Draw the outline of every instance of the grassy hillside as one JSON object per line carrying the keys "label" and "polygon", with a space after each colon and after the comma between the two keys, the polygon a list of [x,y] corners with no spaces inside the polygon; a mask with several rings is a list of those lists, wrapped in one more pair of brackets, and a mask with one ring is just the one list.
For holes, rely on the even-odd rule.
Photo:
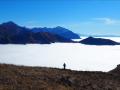
{"label": "grassy hillside", "polygon": [[13,65],[4,64],[0,64],[0,90],[120,90],[120,76],[116,74],[101,72],[97,72],[79,71],[65,70],[54,68],[36,67],[17,66]]}

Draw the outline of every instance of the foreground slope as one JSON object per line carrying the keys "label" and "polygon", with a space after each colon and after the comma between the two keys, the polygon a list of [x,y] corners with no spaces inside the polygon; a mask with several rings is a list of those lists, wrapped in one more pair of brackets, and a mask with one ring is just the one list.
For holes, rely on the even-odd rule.
{"label": "foreground slope", "polygon": [[118,66],[114,69],[108,72],[111,73],[115,74],[120,75],[120,65],[116,65]]}
{"label": "foreground slope", "polygon": [[3,64],[0,64],[0,90],[120,90],[120,77],[119,75],[115,75],[110,73],[100,72],[96,72],[78,71],[66,70],[53,68],[37,67],[31,67],[19,66]]}

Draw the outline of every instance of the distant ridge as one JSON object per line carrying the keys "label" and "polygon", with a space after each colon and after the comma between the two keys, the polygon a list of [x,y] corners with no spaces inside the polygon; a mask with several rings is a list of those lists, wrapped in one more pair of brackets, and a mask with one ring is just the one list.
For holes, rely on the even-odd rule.
{"label": "distant ridge", "polygon": [[90,45],[120,45],[120,43],[113,41],[114,40],[100,38],[88,37],[88,38],[81,40],[80,43]]}
{"label": "distant ridge", "polygon": [[78,34],[79,36],[84,37],[91,37],[89,36],[94,37],[120,37],[120,35],[104,35],[100,34],[102,35],[96,35],[98,34],[94,35],[84,34]]}
{"label": "distant ridge", "polygon": [[80,36],[77,34],[65,28],[58,26],[54,28],[46,28],[48,27],[40,28],[33,28],[32,31],[35,32],[47,32],[58,35],[65,38],[70,39],[80,39]]}
{"label": "distant ridge", "polygon": [[2,23],[1,25],[6,27],[10,26],[14,27],[18,27],[19,26],[12,21],[7,21],[9,22]]}
{"label": "distant ridge", "polygon": [[[26,28],[18,25],[11,21],[7,22],[0,24],[0,44],[10,44],[8,43],[15,44],[23,44],[32,43],[47,44],[58,42],[74,42],[71,39],[73,34],[73,37],[78,35],[75,34],[73,33],[72,32],[67,29],[60,27],[52,28],[52,31],[53,29],[54,33],[53,32],[49,32],[51,29],[47,28],[48,31],[46,31],[46,28],[38,29],[40,30],[36,32],[35,30],[36,30],[35,28],[33,29]],[[70,32],[70,34],[68,33]],[[72,33],[72,36],[71,34]],[[64,37],[65,36],[67,37]]]}
{"label": "distant ridge", "polygon": [[113,41],[109,39],[97,38],[89,37],[78,42],[79,41],[72,41],[72,39],[80,39],[79,35],[78,35],[75,33],[65,28],[59,26],[54,28],[46,28],[48,27],[40,28],[32,28],[32,29],[20,26],[15,23],[11,21],[10,21],[8,22],[7,22],[0,24],[0,44],[31,44],[29,43],[34,44],[34,43],[39,44],[48,44],[57,42],[68,43],[80,43],[88,45],[120,45],[120,43]]}

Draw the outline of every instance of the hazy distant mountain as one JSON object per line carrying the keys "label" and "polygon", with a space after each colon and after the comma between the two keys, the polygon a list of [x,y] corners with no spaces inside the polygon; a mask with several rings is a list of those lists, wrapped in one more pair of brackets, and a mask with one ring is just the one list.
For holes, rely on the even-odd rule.
{"label": "hazy distant mountain", "polygon": [[80,36],[77,34],[65,28],[58,26],[59,27],[51,28],[46,28],[48,27],[42,28],[33,28],[32,31],[35,32],[48,32],[54,34],[56,34],[65,38],[70,39],[80,39]]}
{"label": "hazy distant mountain", "polygon": [[109,39],[98,38],[88,37],[88,38],[81,40],[80,43],[90,45],[120,45],[120,43],[113,41]]}
{"label": "hazy distant mountain", "polygon": [[120,37],[120,35],[99,35],[95,34],[97,35],[84,34],[78,34],[79,36],[84,37],[91,37],[89,36],[96,37]]}
{"label": "hazy distant mountain", "polygon": [[13,22],[9,21],[11,22],[5,22],[7,23],[0,24],[0,43],[3,44],[10,44],[8,43],[19,44],[34,43],[47,44],[57,42],[72,42],[72,40],[68,39],[58,35],[47,32],[37,32],[35,33],[31,31],[33,30],[19,26]]}

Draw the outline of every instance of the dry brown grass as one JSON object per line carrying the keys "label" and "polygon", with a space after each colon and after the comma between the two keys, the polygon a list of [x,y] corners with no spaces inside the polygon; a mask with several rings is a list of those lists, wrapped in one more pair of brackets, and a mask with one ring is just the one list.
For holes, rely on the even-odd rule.
{"label": "dry brown grass", "polygon": [[120,90],[120,76],[108,73],[102,72],[97,72],[79,71],[65,70],[53,68],[37,67],[31,67],[19,66],[4,64],[0,64],[0,90]]}

